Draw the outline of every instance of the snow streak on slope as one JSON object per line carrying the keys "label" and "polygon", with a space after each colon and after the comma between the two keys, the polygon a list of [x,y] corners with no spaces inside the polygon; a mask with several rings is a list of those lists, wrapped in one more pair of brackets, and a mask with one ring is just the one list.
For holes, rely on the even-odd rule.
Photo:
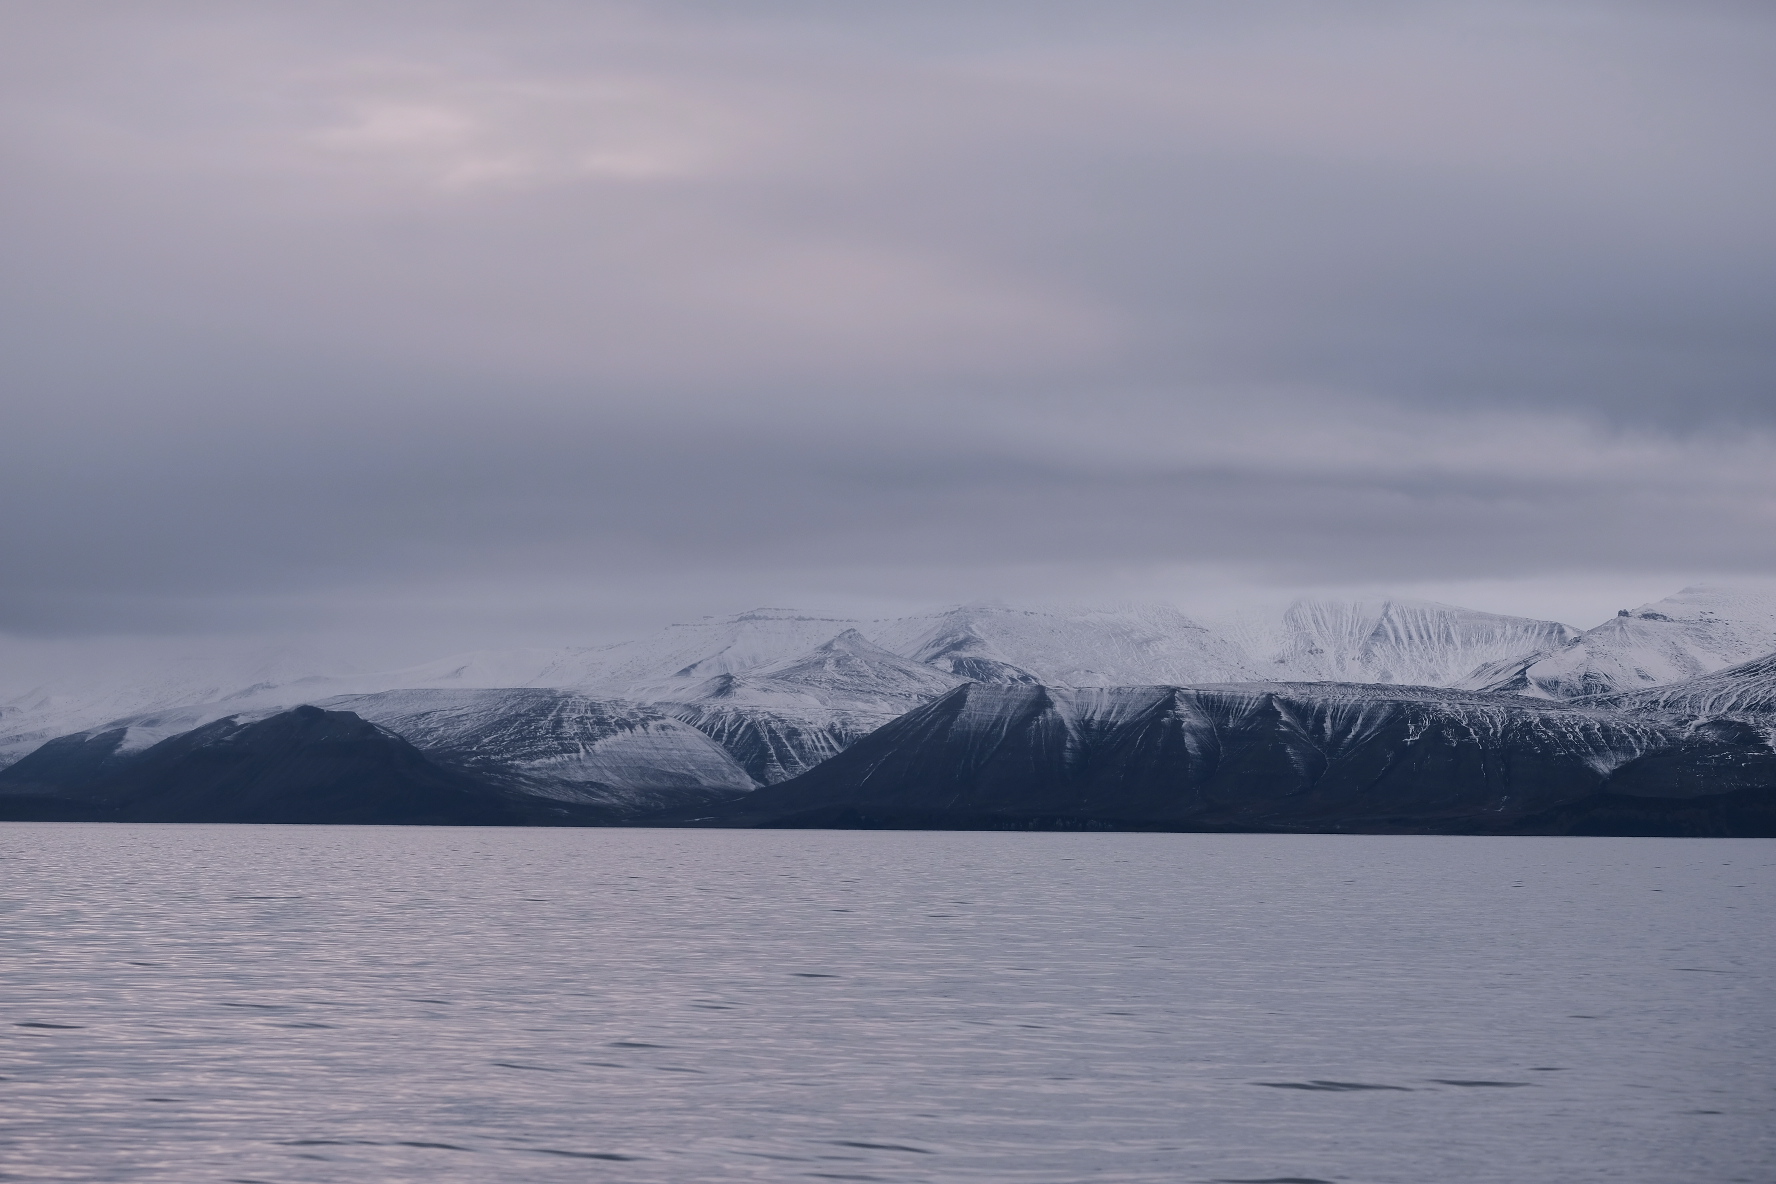
{"label": "snow streak on slope", "polygon": [[773,783],[802,773],[887,721],[946,692],[964,678],[994,681],[1107,683],[1218,680],[1254,677],[1242,653],[1173,608],[1023,610],[976,606],[898,620],[857,622],[826,615],[762,608],[725,619],[672,626],[651,637],[600,649],[563,651],[550,658],[480,654],[396,673],[397,685],[473,685],[495,679],[649,703],[717,740],[757,782]]}
{"label": "snow streak on slope", "polygon": [[1486,688],[1551,698],[1564,698],[1629,691],[1691,679],[1776,651],[1776,589],[1691,587],[1673,596],[1620,614],[1554,653],[1500,666],[1484,684]]}
{"label": "snow streak on slope", "polygon": [[677,803],[684,790],[708,790],[742,794],[756,785],[723,748],[702,733],[665,713],[635,704],[606,702],[550,689],[422,689],[337,697],[319,705],[331,710],[350,711],[401,736],[422,751],[479,772],[502,775],[507,782],[539,796],[642,810]]}
{"label": "snow streak on slope", "polygon": [[[721,807],[734,822],[771,825],[1032,827],[1175,826],[1184,829],[1359,829],[1473,833],[1589,825],[1585,819],[1542,819],[1546,811],[1570,807],[1607,826],[1664,826],[1650,833],[1761,833],[1776,754],[1754,729],[1720,720],[1697,726],[1680,719],[1507,696],[1416,687],[1269,683],[1231,686],[1090,688],[968,684],[893,722],[808,774]],[[1692,809],[1682,803],[1713,797],[1717,801]]]}
{"label": "snow streak on slope", "polygon": [[1257,718],[1272,718],[1305,738],[1322,758],[1335,759],[1365,746],[1390,726],[1399,726],[1404,743],[1418,742],[1431,725],[1482,750],[1496,750],[1508,744],[1528,742],[1565,755],[1601,774],[1608,772],[1669,741],[1674,733],[1669,721],[1655,718],[1623,718],[1612,712],[1509,696],[1408,685],[1384,687],[1372,684],[1301,682],[1266,683],[1170,688],[1049,689],[1048,698],[1058,718],[1083,734],[1095,727],[1121,728],[1151,703],[1161,703],[1192,732],[1199,745],[1210,745],[1218,728],[1245,726]]}
{"label": "snow streak on slope", "polygon": [[1518,661],[1568,644],[1580,631],[1561,623],[1487,613],[1433,602],[1390,599],[1344,601],[1320,599],[1294,601],[1279,618],[1243,617],[1225,622],[1224,629],[1253,655],[1261,677],[1283,680],[1349,682],[1433,686],[1465,686],[1476,671],[1502,661]]}
{"label": "snow streak on slope", "polygon": [[922,664],[908,661],[867,641],[857,630],[848,630],[809,653],[787,661],[771,663],[744,674],[720,673],[682,692],[678,703],[660,703],[661,708],[703,731],[725,747],[758,782],[770,784],[804,772],[890,720],[948,691],[961,680]]}
{"label": "snow streak on slope", "polygon": [[840,712],[824,712],[818,717],[746,706],[730,706],[714,703],[661,703],[653,706],[701,732],[723,748],[751,779],[760,784],[773,784],[797,776],[839,753],[886,721],[876,716],[860,717]]}
{"label": "snow streak on slope", "polygon": [[1776,652],[1746,663],[1683,682],[1622,694],[1599,696],[1581,701],[1587,704],[1704,719],[1734,719],[1761,726],[1776,744]]}

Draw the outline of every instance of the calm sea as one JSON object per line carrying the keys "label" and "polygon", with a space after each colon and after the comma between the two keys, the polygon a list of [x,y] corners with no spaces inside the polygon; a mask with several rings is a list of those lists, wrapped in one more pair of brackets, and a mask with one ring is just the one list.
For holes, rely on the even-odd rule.
{"label": "calm sea", "polygon": [[782,832],[8,824],[0,828],[1,1171],[7,1180],[205,1181],[1343,1181],[1397,1184],[1770,1181],[1776,1178],[1776,841]]}

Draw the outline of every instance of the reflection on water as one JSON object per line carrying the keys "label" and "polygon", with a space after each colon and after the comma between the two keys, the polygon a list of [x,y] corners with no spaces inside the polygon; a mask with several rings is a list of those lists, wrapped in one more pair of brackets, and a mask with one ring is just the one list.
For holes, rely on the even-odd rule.
{"label": "reflection on water", "polygon": [[0,1170],[11,1180],[249,1181],[906,1181],[1577,1182],[1770,1181],[1776,1160],[1771,928],[1776,845],[1766,841],[8,825],[0,826],[0,1031]]}

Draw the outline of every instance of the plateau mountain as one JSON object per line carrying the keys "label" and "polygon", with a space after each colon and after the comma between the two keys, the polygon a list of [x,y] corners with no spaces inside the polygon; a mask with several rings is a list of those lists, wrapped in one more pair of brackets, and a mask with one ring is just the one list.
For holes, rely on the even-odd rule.
{"label": "plateau mountain", "polygon": [[1293,602],[1277,617],[1236,617],[1226,622],[1225,631],[1251,655],[1262,678],[1289,681],[1340,682],[1447,687],[1465,686],[1483,668],[1562,648],[1580,635],[1580,630],[1561,623],[1489,613],[1434,602],[1397,599],[1363,600],[1304,599]]}

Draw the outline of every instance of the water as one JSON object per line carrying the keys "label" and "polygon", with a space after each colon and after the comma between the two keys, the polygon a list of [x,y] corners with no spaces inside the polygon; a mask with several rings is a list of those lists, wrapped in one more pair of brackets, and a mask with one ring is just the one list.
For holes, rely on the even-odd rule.
{"label": "water", "polygon": [[0,826],[0,1032],[0,1167],[12,1181],[1023,1181],[1708,1182],[1776,1179],[1772,913],[1776,844],[1767,841],[38,825]]}

